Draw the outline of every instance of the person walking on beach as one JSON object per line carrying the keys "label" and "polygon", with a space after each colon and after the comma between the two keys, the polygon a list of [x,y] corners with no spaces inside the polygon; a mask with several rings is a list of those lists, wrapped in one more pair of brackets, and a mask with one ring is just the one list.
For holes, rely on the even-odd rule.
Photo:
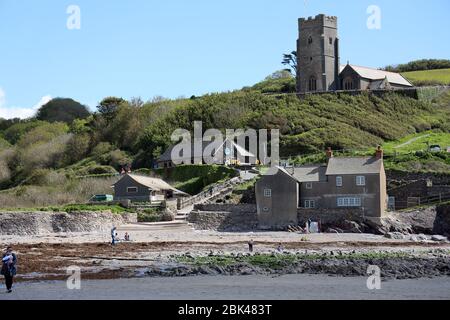
{"label": "person walking on beach", "polygon": [[282,243],[279,243],[277,249],[278,252],[282,253],[284,250],[283,245],[282,247]]}
{"label": "person walking on beach", "polygon": [[111,244],[114,245],[115,245],[116,241],[116,229],[118,229],[114,226],[111,230],[111,239],[112,237]]}
{"label": "person walking on beach", "polygon": [[248,242],[249,252],[252,253],[253,251],[253,245],[254,247],[253,239],[252,239]]}
{"label": "person walking on beach", "polygon": [[16,254],[13,253],[12,247],[8,246],[4,254],[2,256],[2,266],[1,271],[0,273],[5,277],[5,281],[7,292],[10,293],[12,292],[13,279],[16,274],[17,270],[16,268],[17,260]]}

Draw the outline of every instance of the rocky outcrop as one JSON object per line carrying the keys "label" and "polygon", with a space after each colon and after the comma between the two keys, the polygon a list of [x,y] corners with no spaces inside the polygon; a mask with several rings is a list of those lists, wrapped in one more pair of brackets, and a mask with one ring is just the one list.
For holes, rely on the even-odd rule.
{"label": "rocky outcrop", "polygon": [[434,227],[434,233],[441,234],[450,237],[450,204],[447,204],[443,205],[437,206],[436,211],[436,216],[433,227]]}
{"label": "rocky outcrop", "polygon": [[32,235],[39,235],[55,233],[72,232],[102,232],[109,231],[113,225],[117,226],[125,224],[137,222],[137,215],[133,213],[114,214],[109,211],[96,212],[84,211],[67,213],[65,212],[0,212],[0,235],[17,235],[21,236]]}

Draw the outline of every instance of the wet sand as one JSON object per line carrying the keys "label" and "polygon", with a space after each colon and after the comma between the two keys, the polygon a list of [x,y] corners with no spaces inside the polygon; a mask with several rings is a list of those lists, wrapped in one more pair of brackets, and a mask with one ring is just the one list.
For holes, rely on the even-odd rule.
{"label": "wet sand", "polygon": [[445,277],[382,281],[380,290],[369,290],[366,285],[367,277],[336,277],[324,275],[302,275],[264,276],[253,275],[249,276],[203,276],[176,278],[144,278],[105,280],[81,280],[81,290],[68,290],[65,281],[31,282],[17,283],[12,294],[0,292],[0,300],[43,299],[74,300],[86,299],[93,300],[127,299],[132,300],[245,300],[277,300],[281,299],[294,300],[333,299],[376,300],[382,299],[395,300],[414,300],[433,299],[446,300],[450,299],[450,277]]}

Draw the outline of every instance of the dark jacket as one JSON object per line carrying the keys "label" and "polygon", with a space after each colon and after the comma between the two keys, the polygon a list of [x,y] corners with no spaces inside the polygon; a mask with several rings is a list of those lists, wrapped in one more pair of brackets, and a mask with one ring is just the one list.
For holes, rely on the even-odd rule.
{"label": "dark jacket", "polygon": [[[4,262],[3,261],[2,266],[0,274],[2,275],[6,275],[15,276],[17,272],[16,263],[17,265],[17,257],[13,252],[12,254],[13,258],[13,262],[12,263]],[[2,258],[3,258],[7,255],[3,253]]]}

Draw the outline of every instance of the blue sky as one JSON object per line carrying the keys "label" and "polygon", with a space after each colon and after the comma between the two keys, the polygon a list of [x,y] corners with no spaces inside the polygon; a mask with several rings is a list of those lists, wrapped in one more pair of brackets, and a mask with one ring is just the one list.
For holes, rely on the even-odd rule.
{"label": "blue sky", "polygon": [[[339,16],[341,62],[374,67],[406,62],[421,58],[450,58],[449,23],[450,2],[446,0],[347,0],[343,1],[309,0],[230,0],[224,1],[202,0],[128,0],[38,0],[0,0],[0,117],[26,116],[52,97],[70,97],[93,108],[104,96],[141,97],[144,101],[158,95],[172,98],[237,89],[258,82],[274,71],[283,68],[280,62],[283,53],[294,50],[297,37],[297,18],[322,13]],[[381,30],[367,29],[367,7],[376,4],[381,10]],[[69,30],[66,25],[69,15],[66,11],[69,5],[78,5],[81,12],[81,30]]]}

